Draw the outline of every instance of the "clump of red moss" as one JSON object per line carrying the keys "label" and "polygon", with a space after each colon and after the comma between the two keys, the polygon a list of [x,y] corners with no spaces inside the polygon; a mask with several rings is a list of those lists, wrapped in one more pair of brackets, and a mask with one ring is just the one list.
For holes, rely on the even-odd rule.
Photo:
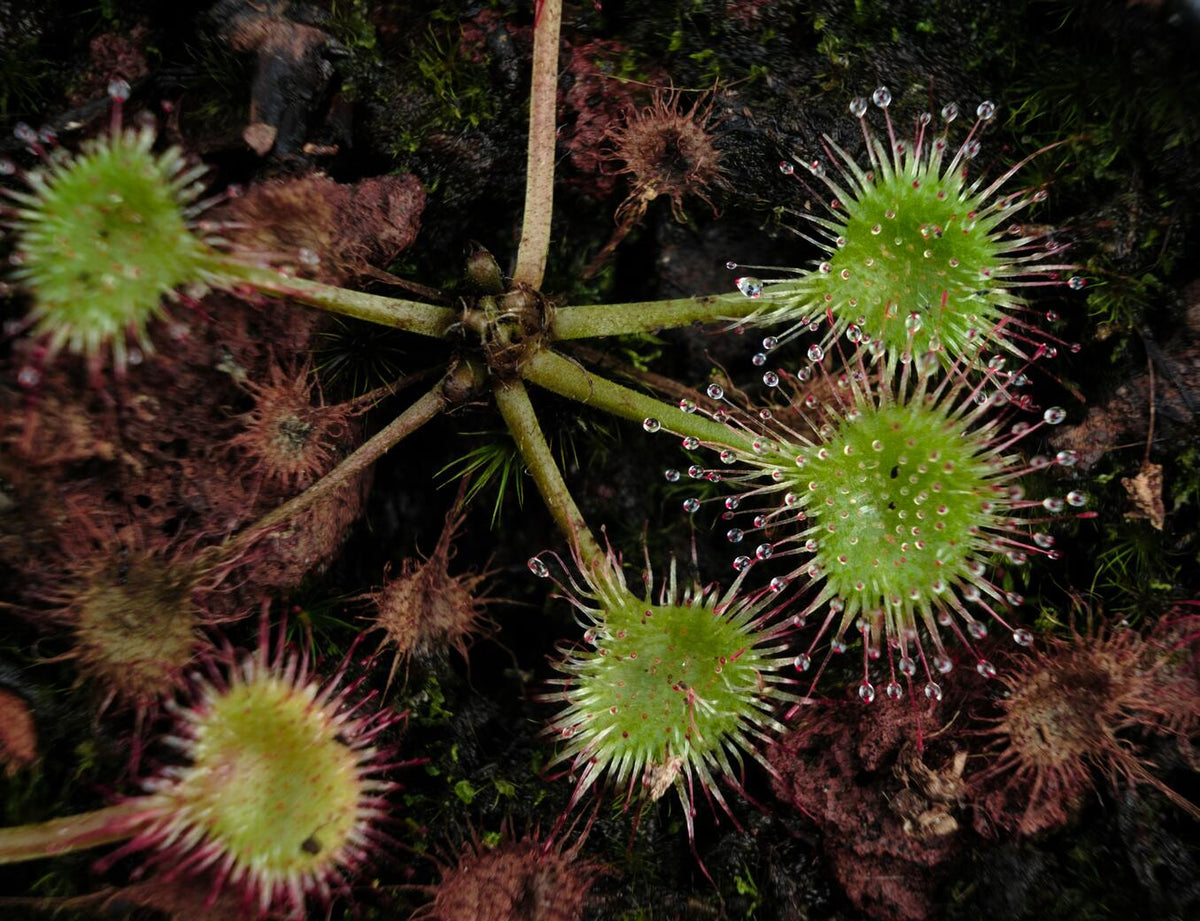
{"label": "clump of red moss", "polygon": [[[265,311],[218,291],[193,307],[189,320],[204,312],[204,319],[176,325],[138,369],[136,380],[114,381],[108,393],[87,386],[82,371],[64,362],[45,367],[35,391],[23,391],[0,383],[0,475],[6,482],[7,513],[0,517],[0,564],[25,572],[47,560],[71,558],[72,533],[80,529],[74,509],[93,520],[108,518],[129,522],[145,551],[171,558],[173,545],[202,549],[238,533],[293,496],[309,474],[262,476],[243,449],[230,450],[231,408],[247,404],[246,392],[237,381],[269,382],[280,372],[275,354],[306,355],[324,318],[320,313],[299,306]],[[235,601],[220,604],[221,614],[255,605],[262,591],[290,589],[332,560],[362,509],[370,479],[368,471],[300,517],[266,534],[240,561],[242,570],[226,584]],[[332,466],[340,454],[352,450],[361,434],[359,420],[311,400],[298,409],[346,415],[343,426],[323,426],[339,437],[321,439]],[[354,414],[362,413],[367,403],[354,403]]]}
{"label": "clump of red moss", "polygon": [[[767,756],[777,772],[773,785],[776,795],[808,817],[823,833],[822,851],[854,907],[875,918],[920,921],[933,915],[937,879],[934,870],[959,850],[969,826],[964,821],[967,751],[947,729],[958,706],[948,701],[934,702],[916,697],[907,704],[888,707],[864,707],[857,703],[820,703],[805,711],[796,729],[771,747]],[[965,676],[962,683],[979,683]]]}
{"label": "clump of red moss", "polygon": [[234,246],[249,253],[266,254],[276,261],[330,284],[343,284],[360,275],[372,273],[372,266],[389,264],[416,239],[426,198],[422,183],[412,174],[369,178],[353,184],[340,184],[319,173],[302,176],[276,179],[256,185],[229,204],[224,215],[230,226],[228,237]]}

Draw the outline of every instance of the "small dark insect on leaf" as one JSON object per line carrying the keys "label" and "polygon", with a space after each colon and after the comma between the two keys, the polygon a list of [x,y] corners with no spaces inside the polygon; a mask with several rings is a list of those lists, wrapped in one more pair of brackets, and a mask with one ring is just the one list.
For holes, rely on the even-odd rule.
{"label": "small dark insect on leaf", "polygon": [[314,834],[305,839],[300,845],[300,849],[306,853],[313,855],[319,854],[322,848],[321,844]]}

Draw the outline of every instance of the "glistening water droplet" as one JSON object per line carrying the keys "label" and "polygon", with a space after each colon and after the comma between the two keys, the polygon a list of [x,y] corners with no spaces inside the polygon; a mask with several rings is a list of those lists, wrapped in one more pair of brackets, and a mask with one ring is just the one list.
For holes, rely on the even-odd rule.
{"label": "glistening water droplet", "polygon": [[745,296],[752,299],[760,297],[764,288],[762,280],[752,277],[744,276],[734,280],[739,291]]}

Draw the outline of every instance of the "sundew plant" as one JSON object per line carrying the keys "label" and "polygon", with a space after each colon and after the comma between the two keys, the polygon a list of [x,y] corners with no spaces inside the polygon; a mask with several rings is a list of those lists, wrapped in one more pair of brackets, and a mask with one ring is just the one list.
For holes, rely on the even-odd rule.
{"label": "sundew plant", "polygon": [[[1007,100],[913,108],[885,86],[830,89],[852,116],[850,133],[792,137],[768,194],[806,205],[775,210],[795,224],[794,266],[760,266],[754,239],[738,240],[726,291],[649,301],[592,303],[658,206],[682,224],[688,197],[716,214],[742,184],[732,91],[715,77],[703,91],[632,78],[602,83],[614,92],[654,83],[650,105],[630,103],[599,130],[571,106],[596,106],[589,54],[561,36],[562,0],[538,0],[523,32],[476,18],[462,27],[462,48],[434,41],[453,77],[430,82],[424,113],[467,106],[471,35],[492,26],[491,54],[531,45],[523,205],[511,273],[473,243],[465,278],[448,294],[354,253],[314,251],[322,204],[289,202],[289,226],[251,226],[218,175],[193,157],[177,122],[129,127],[131,84],[112,79],[110,123],[74,143],[22,124],[3,172],[13,295],[0,476],[22,523],[0,533],[0,562],[29,578],[0,609],[44,642],[136,752],[127,770],[102,779],[114,795],[58,816],[18,810],[0,834],[0,865],[105,848],[94,869],[124,888],[185,880],[208,906],[248,918],[301,917],[431,891],[434,915],[464,895],[491,905],[484,883],[442,867],[447,890],[394,883],[387,864],[414,867],[426,852],[461,851],[464,866],[500,866],[506,832],[433,841],[427,824],[470,806],[494,824],[522,799],[546,827],[519,830],[542,850],[513,864],[568,869],[597,821],[687,843],[726,823],[741,831],[758,787],[781,776],[772,746],[830,700],[868,712],[933,714],[959,677],[995,688],[1054,618],[1025,586],[1072,552],[1061,532],[1098,512],[1079,480],[1080,451],[1048,442],[1075,413],[1043,366],[1066,346],[1046,313],[1083,296],[1084,272],[1042,213],[1054,187],[1039,166],[1065,143],[1058,139],[988,150]],[[497,564],[460,565],[454,557],[478,483],[463,481],[437,541],[414,532],[402,563],[370,532],[362,559],[333,561],[367,506],[408,529],[403,502],[372,503],[369,478],[381,459],[429,474],[429,439],[490,431],[443,469],[532,482],[557,532],[552,545],[524,546],[540,507],[501,529]],[[536,754],[514,748],[520,778],[465,776],[473,746],[439,742],[448,647],[467,663],[494,632],[541,727]],[[602,418],[624,427],[621,445],[654,506],[664,489],[656,458],[669,438],[682,452],[665,472],[672,538],[615,507],[629,484],[600,483],[600,464],[547,421]],[[592,129],[570,155],[630,194],[591,252],[571,254],[560,233],[564,139]],[[369,330],[365,352],[400,335],[407,375],[382,359],[383,377],[347,395],[313,345],[329,315]],[[709,378],[680,381],[645,369],[657,332],[702,326],[721,338]],[[393,177],[379,208],[321,176],[323,195],[347,194],[337,233],[377,219],[399,237],[405,203],[419,215],[429,190]],[[497,615],[516,558],[544,614]],[[502,644],[553,631],[556,652],[532,668]],[[254,28],[311,41],[313,26],[255,9]],[[364,575],[371,582],[314,604],[326,571]],[[572,912],[609,871],[581,861]],[[398,731],[411,705],[428,751],[412,750]],[[365,21],[342,11],[348,46],[367,49]],[[265,200],[283,201],[293,177],[257,183]],[[193,442],[171,430],[173,410],[201,432]],[[178,378],[197,391],[177,405],[167,393]],[[414,794],[394,795],[421,764]],[[168,487],[154,479],[154,464],[172,469]],[[597,347],[614,339],[630,364]],[[549,279],[576,274],[562,297]],[[491,412],[485,426],[457,420]]]}

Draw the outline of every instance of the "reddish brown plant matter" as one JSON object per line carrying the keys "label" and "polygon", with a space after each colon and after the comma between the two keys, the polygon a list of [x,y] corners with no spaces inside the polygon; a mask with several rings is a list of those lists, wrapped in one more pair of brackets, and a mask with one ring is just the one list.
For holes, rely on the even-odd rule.
{"label": "reddish brown plant matter", "polygon": [[467,518],[462,507],[465,483],[454,506],[447,515],[442,533],[432,554],[423,561],[411,557],[403,560],[399,576],[388,580],[378,589],[363,596],[375,610],[364,618],[374,622],[367,632],[382,632],[377,653],[389,647],[394,651],[388,678],[389,687],[401,662],[446,646],[452,646],[465,658],[472,637],[490,629],[491,623],[484,615],[485,606],[494,599],[477,595],[481,585],[492,575],[491,571],[450,574],[449,563],[454,554],[453,541]]}
{"label": "reddish brown plant matter", "polygon": [[254,399],[254,407],[237,418],[243,429],[229,441],[230,445],[244,457],[246,469],[259,478],[295,491],[304,489],[331,469],[336,459],[339,442],[345,439],[354,409],[345,405],[326,406],[318,393],[315,401],[316,382],[310,365],[288,370],[276,362],[271,362],[266,383],[244,380],[240,384]]}
{"label": "reddish brown plant matter", "polygon": [[822,851],[852,904],[872,918],[920,921],[935,915],[936,868],[961,849],[966,831],[961,820],[967,785],[964,776],[968,756],[953,730],[953,714],[961,704],[957,694],[979,686],[983,680],[965,674],[942,701],[925,701],[918,697],[891,707],[865,707],[857,703],[821,703],[808,710],[795,730],[772,747],[768,756],[778,773],[773,783],[776,795],[808,817],[823,834]]}
{"label": "reddish brown plant matter", "polygon": [[1095,774],[1103,775],[1112,785],[1148,783],[1194,816],[1200,812],[1151,773],[1132,739],[1133,730],[1186,732],[1192,720],[1178,721],[1170,710],[1180,702],[1166,692],[1179,681],[1176,654],[1157,638],[1146,639],[1128,628],[1088,635],[1075,633],[1070,639],[1048,639],[1043,649],[1014,664],[1000,679],[1007,691],[989,733],[995,761],[973,780],[984,815],[1002,827],[1028,835],[1065,823],[1083,796],[1094,787]]}
{"label": "reddish brown plant matter", "polygon": [[434,900],[414,914],[412,921],[515,921],[579,921],[583,916],[590,890],[603,871],[599,864],[577,857],[585,836],[566,849],[552,839],[543,841],[535,834],[516,840],[506,831],[500,844],[493,848],[482,845],[477,837],[464,845],[455,866],[443,865],[440,885],[430,888]]}
{"label": "reddish brown plant matter", "polygon": [[725,186],[720,152],[715,143],[713,131],[721,119],[713,117],[713,98],[707,95],[697,98],[690,108],[684,108],[679,90],[657,91],[651,104],[628,115],[623,125],[610,130],[607,136],[613,159],[624,164],[616,173],[629,177],[630,191],[616,212],[617,226],[612,236],[585,271],[585,277],[594,274],[644,215],[649,204],[660,196],[669,199],[673,217],[681,223],[687,219],[682,203],[688,195],[701,199],[716,213],[717,209],[709,195],[709,190]]}

